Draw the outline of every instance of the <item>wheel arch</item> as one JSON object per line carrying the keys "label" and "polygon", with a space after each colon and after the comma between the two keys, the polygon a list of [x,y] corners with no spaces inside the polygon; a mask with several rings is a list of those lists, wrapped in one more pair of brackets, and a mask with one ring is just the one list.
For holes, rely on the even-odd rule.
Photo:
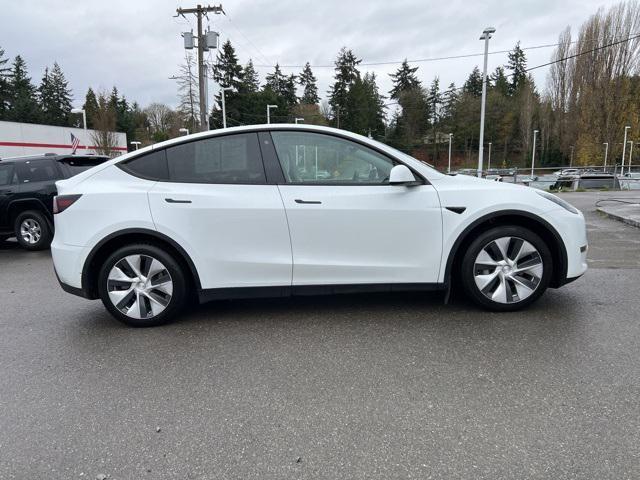
{"label": "wheel arch", "polygon": [[189,255],[179,244],[169,237],[159,232],[153,230],[136,228],[131,228],[115,232],[102,239],[91,251],[84,262],[81,279],[82,290],[86,293],[87,298],[94,299],[100,298],[97,291],[97,277],[101,265],[112,252],[121,247],[133,243],[147,243],[164,248],[174,255],[183,268],[187,276],[199,291],[201,287],[200,278],[194,263]]}
{"label": "wheel arch", "polygon": [[522,210],[501,210],[480,217],[467,226],[458,237],[449,251],[446,264],[444,281],[447,286],[452,285],[452,280],[460,269],[461,257],[457,253],[466,249],[477,235],[489,229],[497,226],[514,225],[528,228],[541,237],[549,247],[552,255],[554,268],[550,286],[556,288],[566,283],[566,277],[568,261],[565,244],[557,230],[548,222],[537,215]]}
{"label": "wheel arch", "polygon": [[23,199],[17,199],[10,202],[7,207],[7,217],[10,225],[13,227],[15,221],[20,214],[27,211],[34,210],[42,214],[45,218],[52,232],[53,230],[53,220],[51,212],[47,208],[42,201],[36,198],[27,198]]}

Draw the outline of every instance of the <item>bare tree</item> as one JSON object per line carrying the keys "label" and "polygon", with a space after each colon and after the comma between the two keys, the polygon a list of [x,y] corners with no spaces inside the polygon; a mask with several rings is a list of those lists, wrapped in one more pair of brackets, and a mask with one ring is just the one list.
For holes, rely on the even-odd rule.
{"label": "bare tree", "polygon": [[180,72],[176,79],[178,86],[179,105],[178,110],[183,122],[191,132],[199,131],[199,97],[197,73],[196,62],[191,52],[185,51],[185,63],[179,67]]}
{"label": "bare tree", "polygon": [[115,132],[116,128],[116,113],[109,100],[109,95],[105,92],[101,92],[98,97],[98,107],[93,118],[94,130],[91,135],[97,153],[100,154],[111,156],[116,152],[115,148],[117,145],[117,136]]}
{"label": "bare tree", "polygon": [[164,104],[158,103],[151,103],[144,111],[146,114],[152,140],[157,141],[161,141],[178,136],[178,131],[180,127],[181,123],[180,115]]}

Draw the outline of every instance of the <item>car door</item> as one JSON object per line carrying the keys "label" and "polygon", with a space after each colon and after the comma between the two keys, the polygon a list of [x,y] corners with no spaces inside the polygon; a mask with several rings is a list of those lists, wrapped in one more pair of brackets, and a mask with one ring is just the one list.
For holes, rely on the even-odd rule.
{"label": "car door", "polygon": [[442,223],[439,199],[434,188],[425,180],[414,186],[395,186],[388,183],[389,173],[394,164],[401,163],[366,145],[341,137],[309,131],[285,131],[274,130],[271,134],[279,162],[284,173],[285,181],[279,187],[286,210],[291,236],[293,259],[293,285],[433,283],[437,283],[442,249]]}
{"label": "car door", "polygon": [[37,158],[24,161],[16,162],[18,182],[18,191],[17,200],[34,198],[40,201],[40,202],[52,216],[53,198],[56,194],[55,181],[64,178],[55,161],[50,158]]}
{"label": "car door", "polygon": [[9,202],[15,194],[17,189],[17,178],[15,172],[15,166],[11,163],[4,162],[0,164],[0,232],[7,231],[12,231],[13,226],[9,224],[8,206]]}
{"label": "car door", "polygon": [[224,288],[282,286],[290,287],[292,271],[291,247],[285,212],[277,185],[267,181],[258,140],[257,133],[239,133],[194,140],[166,148],[166,159],[168,166],[168,181],[160,181],[152,187],[148,194],[153,219],[157,229],[180,243],[191,256],[198,271],[204,289]]}

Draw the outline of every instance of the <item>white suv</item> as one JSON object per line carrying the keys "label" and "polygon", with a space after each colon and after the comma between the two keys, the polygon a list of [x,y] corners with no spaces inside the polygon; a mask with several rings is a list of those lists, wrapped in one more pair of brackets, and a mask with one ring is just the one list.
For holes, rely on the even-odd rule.
{"label": "white suv", "polygon": [[55,230],[52,252],[56,272],[64,290],[91,299],[99,298],[115,317],[132,326],[152,326],[174,317],[192,293],[202,301],[214,299],[365,291],[446,290],[458,282],[475,302],[492,310],[513,310],[530,304],[549,287],[558,287],[582,275],[586,269],[587,240],[583,215],[564,200],[540,190],[465,176],[448,176],[384,144],[349,132],[323,127],[277,124],[224,129],[174,139],[123,156],[57,183]]}

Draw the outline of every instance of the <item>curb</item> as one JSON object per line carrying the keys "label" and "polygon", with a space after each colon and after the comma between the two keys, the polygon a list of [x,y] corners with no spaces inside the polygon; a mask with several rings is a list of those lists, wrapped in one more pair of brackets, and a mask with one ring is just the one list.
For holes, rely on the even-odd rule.
{"label": "curb", "polygon": [[632,226],[640,229],[640,221],[632,218],[608,211],[600,207],[595,210],[601,213],[608,217]]}

